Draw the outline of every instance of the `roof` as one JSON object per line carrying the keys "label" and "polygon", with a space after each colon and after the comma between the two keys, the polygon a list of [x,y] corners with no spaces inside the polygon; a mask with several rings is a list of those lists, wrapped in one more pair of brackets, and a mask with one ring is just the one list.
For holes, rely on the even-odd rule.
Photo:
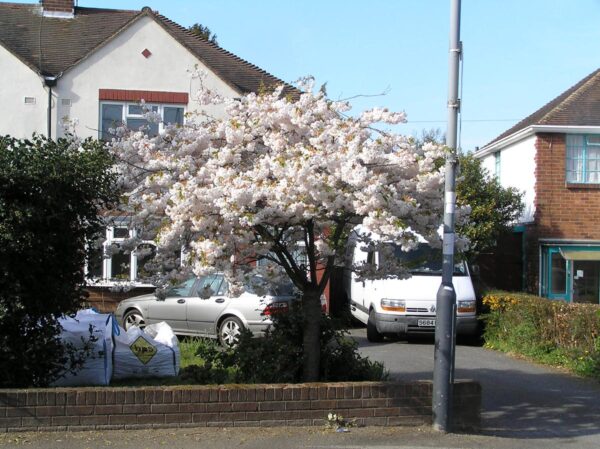
{"label": "roof", "polygon": [[598,69],[521,121],[501,134],[482,148],[487,147],[527,128],[538,125],[553,126],[600,126],[600,69]]}
{"label": "roof", "polygon": [[[44,76],[58,76],[72,67],[115,37],[123,30],[142,17],[151,17],[176,40],[239,93],[256,92],[263,86],[271,86],[286,83],[272,75],[199,36],[193,34],[186,29],[165,17],[154,12],[149,8],[144,8],[140,11],[76,7],[74,19],[66,19],[43,17],[41,13],[41,6],[36,4],[24,4],[0,2],[0,44],[35,71]],[[286,84],[286,91],[296,94],[297,90]]]}

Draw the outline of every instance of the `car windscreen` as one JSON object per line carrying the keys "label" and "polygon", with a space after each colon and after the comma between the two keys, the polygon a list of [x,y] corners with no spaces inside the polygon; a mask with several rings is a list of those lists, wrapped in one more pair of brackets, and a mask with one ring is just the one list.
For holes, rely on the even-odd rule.
{"label": "car windscreen", "polygon": [[[413,275],[432,275],[441,276],[442,272],[442,253],[441,248],[433,248],[426,243],[419,243],[415,249],[408,251],[403,251],[399,245],[392,244],[394,256],[405,266],[406,266]],[[468,276],[468,271],[464,261],[456,261],[456,257],[453,276]]]}

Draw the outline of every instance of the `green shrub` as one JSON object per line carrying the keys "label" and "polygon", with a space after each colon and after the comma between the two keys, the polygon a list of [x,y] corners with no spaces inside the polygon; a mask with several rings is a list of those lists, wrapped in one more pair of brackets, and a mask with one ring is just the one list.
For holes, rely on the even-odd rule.
{"label": "green shrub", "polygon": [[496,291],[485,294],[483,301],[486,311],[484,318],[486,322],[484,337],[487,347],[524,355],[541,362],[566,367],[581,375],[600,377],[600,305],[576,304],[551,300],[527,294]]}
{"label": "green shrub", "polygon": [[[233,349],[223,349],[214,344],[206,344],[198,346],[197,355],[202,361],[199,365],[183,368],[180,377],[184,382],[205,383],[296,383],[302,381],[303,339],[303,319],[301,305],[295,304],[289,313],[277,315],[274,319],[273,325],[267,330],[263,338],[256,338],[248,331],[243,332],[238,346]],[[388,377],[382,364],[360,356],[357,349],[359,345],[352,339],[347,337],[345,331],[339,329],[335,320],[323,314],[321,318],[321,364],[320,381],[350,381],[383,380]]]}
{"label": "green shrub", "polygon": [[100,142],[89,140],[75,143],[71,140],[61,139],[54,141],[36,135],[30,140],[19,140],[7,136],[0,138],[0,367],[0,387],[44,386],[66,368],[75,368],[81,361],[77,355],[63,346],[58,337],[60,330],[57,320],[61,315],[75,312],[85,298],[83,268],[87,257],[86,243],[96,238],[103,225],[99,212],[113,204],[117,199],[111,160]]}

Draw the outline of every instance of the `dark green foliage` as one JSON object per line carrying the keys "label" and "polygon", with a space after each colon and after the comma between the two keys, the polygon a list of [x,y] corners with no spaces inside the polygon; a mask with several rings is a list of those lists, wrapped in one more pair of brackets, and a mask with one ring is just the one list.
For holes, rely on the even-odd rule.
{"label": "dark green foliage", "polygon": [[458,206],[468,205],[472,208],[469,220],[466,224],[457,223],[456,229],[457,233],[466,237],[470,240],[470,247],[466,255],[470,260],[479,253],[493,247],[499,235],[509,230],[511,224],[515,222],[523,211],[522,193],[514,188],[505,188],[481,166],[481,159],[477,159],[471,154],[459,156],[459,175],[456,188]]}
{"label": "dark green foliage", "polygon": [[75,367],[79,361],[77,356],[63,347],[58,339],[59,327],[56,319],[62,315],[74,312],[85,298],[83,269],[86,257],[85,242],[94,239],[102,227],[99,210],[110,206],[116,201],[115,176],[111,173],[112,159],[97,141],[87,140],[77,145],[66,139],[52,141],[37,135],[30,140],[18,140],[7,136],[0,138],[0,367],[0,387],[35,386],[48,384],[65,366]]}
{"label": "dark green foliage", "polygon": [[484,295],[483,302],[488,312],[483,316],[486,322],[484,337],[487,347],[526,356],[540,362],[569,368],[578,374],[600,378],[600,306],[589,304],[574,304],[561,301],[550,300],[526,294],[495,291]]}
{"label": "dark green foliage", "polygon": [[[224,350],[212,345],[204,345],[200,347],[197,354],[205,363],[200,366],[188,366],[181,371],[181,379],[187,382],[193,377],[197,383],[222,383],[226,381],[236,383],[295,383],[303,381],[303,317],[300,305],[296,305],[289,313],[279,315],[275,318],[274,323],[263,338],[254,338],[251,333],[245,332],[242,336],[239,345],[234,349]],[[359,355],[357,349],[358,344],[346,335],[346,331],[337,329],[335,321],[323,314],[321,320],[321,336],[320,381],[375,381],[384,380],[387,375],[381,363],[372,361]]]}
{"label": "dark green foliage", "polygon": [[192,33],[203,38],[204,39],[216,45],[218,45],[217,39],[217,35],[212,32],[208,27],[203,25],[199,23],[195,23],[187,29]]}

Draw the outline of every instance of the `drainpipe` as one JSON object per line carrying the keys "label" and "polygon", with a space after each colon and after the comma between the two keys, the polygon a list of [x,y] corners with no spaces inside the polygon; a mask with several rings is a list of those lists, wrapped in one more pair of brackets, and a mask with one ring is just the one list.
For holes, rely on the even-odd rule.
{"label": "drainpipe", "polygon": [[48,139],[51,139],[52,115],[51,111],[52,109],[52,88],[56,86],[58,78],[57,76],[44,76],[44,83],[47,88],[48,86],[48,98],[47,121],[47,135]]}

